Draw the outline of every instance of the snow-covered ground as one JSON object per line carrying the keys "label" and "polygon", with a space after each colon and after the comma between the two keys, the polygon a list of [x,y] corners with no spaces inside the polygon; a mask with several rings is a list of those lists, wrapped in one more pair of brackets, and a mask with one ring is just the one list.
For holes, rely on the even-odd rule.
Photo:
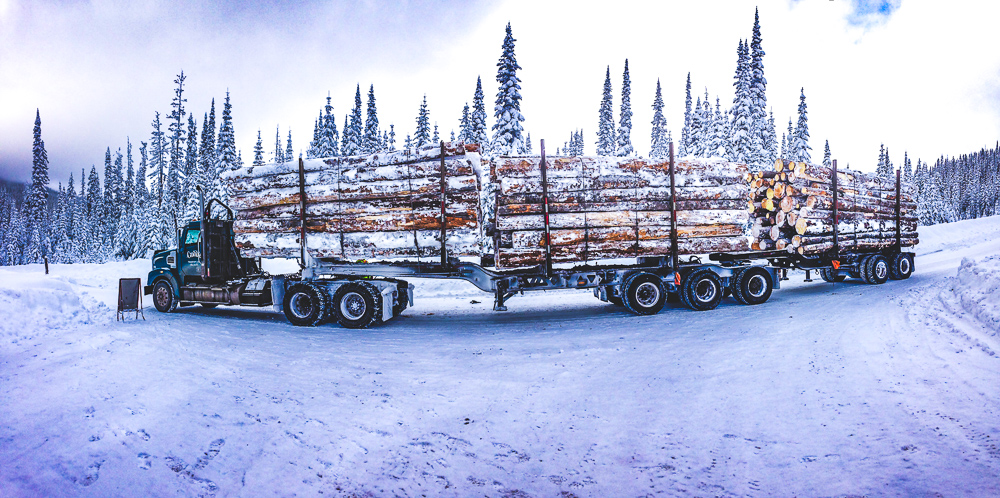
{"label": "snow-covered ground", "polygon": [[281,315],[265,310],[187,308],[161,315],[147,303],[145,320],[114,321],[117,278],[145,276],[150,262],[54,266],[46,277],[38,265],[0,269],[0,496],[293,496],[641,496],[646,495],[751,496],[998,496],[1000,484],[1000,217],[922,228],[915,275],[909,280],[882,285],[805,283],[798,272],[764,306],[743,307],[728,299],[713,312],[693,312],[672,304],[656,317],[636,317],[585,292],[550,292],[511,299],[509,313],[492,313],[490,296],[463,282],[417,281],[417,303],[400,318],[373,330],[292,327]]}

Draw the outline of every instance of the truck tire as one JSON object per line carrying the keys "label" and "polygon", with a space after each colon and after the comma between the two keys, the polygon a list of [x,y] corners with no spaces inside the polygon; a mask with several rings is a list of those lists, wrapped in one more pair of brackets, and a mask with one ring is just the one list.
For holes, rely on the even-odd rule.
{"label": "truck tire", "polygon": [[320,324],[326,319],[329,301],[326,290],[308,282],[300,282],[289,287],[284,296],[283,304],[286,317],[294,326],[316,326]]}
{"label": "truck tire", "polygon": [[739,268],[733,271],[733,275],[730,279],[730,283],[729,288],[734,299],[739,303],[744,305],[748,304],[744,299],[742,295],[739,291],[739,282],[741,275],[747,268]]}
{"label": "truck tire", "polygon": [[862,281],[867,284],[873,284],[870,274],[870,264],[872,261],[872,256],[863,256],[858,264],[858,270],[859,276]]}
{"label": "truck tire", "polygon": [[890,270],[889,277],[894,280],[903,280],[907,279],[912,275],[913,269],[913,262],[912,257],[908,254],[902,253],[898,253],[890,260]]}
{"label": "truck tire", "polygon": [[682,284],[682,292],[685,299],[685,303],[690,309],[698,311],[704,311],[713,309],[717,307],[721,301],[723,296],[723,287],[721,279],[716,273],[711,270],[706,268],[692,272],[687,276]]}
{"label": "truck tire", "polygon": [[830,283],[837,282],[841,282],[845,281],[848,275],[839,273],[841,271],[830,268],[824,268],[820,270],[820,275],[823,280]]}
{"label": "truck tire", "polygon": [[622,285],[623,293],[621,300],[627,309],[637,315],[653,315],[658,313],[663,307],[666,301],[666,291],[660,278],[654,274],[643,272],[639,272],[628,277]]}
{"label": "truck tire", "polygon": [[177,307],[179,301],[175,298],[172,286],[167,279],[161,279],[154,284],[153,295],[153,300],[155,308],[159,311],[165,313],[173,312]]}
{"label": "truck tire", "polygon": [[367,327],[378,322],[382,305],[381,295],[374,286],[365,282],[350,282],[339,287],[333,296],[333,304],[337,322],[345,328],[359,329]]}
{"label": "truck tire", "polygon": [[773,279],[770,272],[763,268],[758,266],[754,266],[739,272],[733,287],[733,292],[734,296],[740,296],[736,299],[743,304],[752,305],[756,305],[761,304],[767,301],[771,295],[773,290]]}
{"label": "truck tire", "polygon": [[869,272],[871,283],[878,285],[886,283],[889,279],[890,267],[888,260],[884,256],[879,254],[871,257],[869,264],[870,269]]}

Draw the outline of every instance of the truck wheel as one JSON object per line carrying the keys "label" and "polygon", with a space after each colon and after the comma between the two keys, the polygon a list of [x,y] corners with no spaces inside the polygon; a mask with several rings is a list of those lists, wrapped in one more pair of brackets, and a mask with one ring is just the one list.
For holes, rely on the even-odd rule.
{"label": "truck wheel", "polygon": [[867,284],[873,284],[870,274],[870,264],[872,261],[872,256],[865,256],[861,258],[858,264],[858,270],[859,276],[862,281]]}
{"label": "truck wheel", "polygon": [[623,294],[621,300],[627,309],[638,315],[654,315],[662,309],[666,300],[666,293],[660,277],[646,272],[640,272],[629,277],[622,286]]}
{"label": "truck wheel", "polygon": [[739,303],[744,305],[748,304],[740,292],[739,287],[739,283],[742,273],[749,268],[740,268],[735,270],[734,271],[733,275],[730,279],[730,285],[729,287],[732,293],[733,298]]}
{"label": "truck wheel", "polygon": [[739,294],[742,299],[737,299],[744,304],[751,305],[762,304],[768,300],[773,290],[773,279],[770,273],[765,269],[761,267],[751,267],[740,272],[734,287],[734,295]]}
{"label": "truck wheel", "polygon": [[607,290],[608,303],[609,302],[614,305],[619,306],[625,306],[621,296],[616,296],[612,295],[612,287],[608,285]]}
{"label": "truck wheel", "polygon": [[845,281],[848,275],[842,274],[837,270],[830,268],[824,268],[820,270],[821,278],[826,282],[841,282]]}
{"label": "truck wheel", "polygon": [[345,328],[359,329],[367,327],[377,322],[382,304],[381,295],[372,285],[364,282],[352,282],[342,285],[335,293],[333,299],[334,308],[338,323]]}
{"label": "truck wheel", "polygon": [[159,311],[165,313],[173,312],[176,309],[178,302],[175,298],[171,284],[166,279],[161,279],[154,285],[153,294],[154,307]]}
{"label": "truck wheel", "polygon": [[286,291],[283,302],[285,315],[291,324],[298,326],[316,326],[322,323],[327,316],[328,298],[325,290],[310,283],[301,282],[293,285]]}
{"label": "truck wheel", "polygon": [[871,279],[871,283],[878,285],[886,283],[889,278],[890,266],[888,261],[883,255],[876,255],[871,257],[869,264],[870,269],[869,274]]}
{"label": "truck wheel", "polygon": [[903,280],[908,278],[912,275],[913,269],[913,261],[909,254],[902,253],[898,253],[891,260],[889,277],[894,280]]}
{"label": "truck wheel", "polygon": [[717,274],[709,269],[697,270],[688,275],[684,282],[682,291],[687,305],[693,310],[700,311],[710,310],[716,308],[721,301],[723,294],[723,288],[721,280]]}

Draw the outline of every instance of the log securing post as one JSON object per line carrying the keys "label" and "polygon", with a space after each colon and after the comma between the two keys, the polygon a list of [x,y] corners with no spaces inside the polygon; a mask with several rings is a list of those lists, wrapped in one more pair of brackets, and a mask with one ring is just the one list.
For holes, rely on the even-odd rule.
{"label": "log securing post", "polygon": [[901,169],[896,169],[896,183],[895,194],[896,194],[895,205],[896,238],[896,245],[899,250],[902,250],[901,241],[901,228],[900,221],[901,223],[900,208],[901,182]]}
{"label": "log securing post", "polygon": [[837,161],[835,158],[832,162],[832,170],[833,170],[831,184],[833,197],[832,206],[833,228],[833,251],[834,257],[839,256],[839,216],[838,212],[839,194],[837,165]]}
{"label": "log securing post", "polygon": [[304,173],[304,161],[300,156],[298,164],[299,189],[300,201],[300,267],[305,268],[306,262],[306,199]]}
{"label": "log securing post", "polygon": [[546,277],[551,276],[552,270],[551,243],[549,213],[549,206],[547,174],[547,167],[545,155],[544,138],[540,142],[540,150],[541,154],[540,161],[540,166],[542,190],[542,198],[544,221],[544,228],[545,232],[544,236],[545,254],[545,273]]}
{"label": "log securing post", "polygon": [[670,242],[671,261],[672,269],[675,273],[675,284],[680,285],[678,269],[678,245],[677,222],[675,172],[675,160],[674,143],[671,141],[669,145],[669,162],[670,184],[670,200],[671,219]]}
{"label": "log securing post", "polygon": [[446,206],[446,189],[447,185],[446,174],[445,151],[444,141],[440,141],[440,174],[441,218],[440,232],[441,254],[441,267],[447,266],[447,258],[446,241],[447,229]]}

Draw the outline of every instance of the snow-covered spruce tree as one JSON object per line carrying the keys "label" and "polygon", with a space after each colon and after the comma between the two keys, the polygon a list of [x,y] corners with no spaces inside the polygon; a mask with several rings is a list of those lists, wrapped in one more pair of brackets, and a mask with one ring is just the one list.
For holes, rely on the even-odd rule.
{"label": "snow-covered spruce tree", "polygon": [[616,146],[615,128],[613,114],[612,91],[610,76],[610,65],[606,70],[606,76],[603,88],[602,99],[600,105],[599,112],[598,135],[596,144],[597,148],[596,154],[606,156],[614,154]]}
{"label": "snow-covered spruce tree", "polygon": [[787,138],[785,144],[785,152],[787,155],[786,159],[793,161],[799,161],[795,147],[794,142],[794,136],[795,134],[791,118],[790,117],[787,129]]}
{"label": "snow-covered spruce tree", "polygon": [[515,72],[521,68],[517,63],[514,51],[514,44],[515,40],[512,35],[511,26],[509,21],[506,27],[506,34],[502,47],[502,53],[497,64],[498,70],[496,78],[498,85],[494,110],[494,116],[496,120],[492,128],[493,132],[491,147],[492,153],[499,156],[507,156],[522,153],[524,149],[523,127],[521,123],[524,119],[520,109],[521,93],[520,80]]}
{"label": "snow-covered spruce tree", "polygon": [[184,207],[181,225],[192,220],[199,219],[199,199],[197,187],[204,187],[203,180],[198,159],[198,133],[196,120],[191,113],[188,118],[187,145],[185,157],[185,181],[182,194]]}
{"label": "snow-covered spruce tree", "polygon": [[212,188],[213,196],[226,203],[229,198],[229,193],[224,185],[218,175],[225,171],[236,170],[239,166],[239,161],[237,155],[232,117],[232,109],[229,92],[227,91],[218,135],[217,152],[217,165],[216,169],[217,173],[213,177],[213,181]]}
{"label": "snow-covered spruce tree", "polygon": [[728,138],[728,121],[725,116],[729,113],[724,114],[721,109],[721,99],[717,96],[716,100],[715,113],[713,119],[713,131],[711,145],[707,157],[725,157],[726,153]]}
{"label": "snow-covered spruce tree", "polygon": [[[216,142],[214,98],[213,97],[209,113],[208,111],[203,121],[201,138],[199,146],[199,166],[202,188],[205,190],[204,195],[207,201],[211,199],[216,191],[214,186],[219,180],[217,176],[220,172],[218,168],[218,156]],[[137,254],[145,254],[144,250]]]}
{"label": "snow-covered spruce tree", "polygon": [[680,145],[678,152],[679,157],[685,157],[690,154],[689,150],[691,139],[690,133],[692,105],[691,88],[691,77],[690,72],[687,75],[685,103],[684,124],[682,130]]}
{"label": "snow-covered spruce tree", "polygon": [[349,145],[348,145],[351,135],[349,131],[349,115],[345,115],[343,127],[343,132],[341,136],[340,155],[349,155],[348,152]]}
{"label": "snow-covered spruce tree", "polygon": [[732,121],[730,125],[730,133],[729,160],[738,163],[749,164],[752,159],[752,120],[750,94],[751,75],[748,54],[748,46],[741,40],[738,47],[738,53],[737,68],[734,77],[735,92],[732,111]]}
{"label": "snow-covered spruce tree", "polygon": [[410,135],[408,134],[407,133],[404,143],[404,150],[408,153],[410,152],[412,148],[414,143]]}
{"label": "snow-covered spruce tree", "polygon": [[273,161],[276,164],[280,164],[285,162],[284,152],[284,148],[281,142],[280,135],[280,127],[276,127],[276,133],[274,146]]}
{"label": "snow-covered spruce tree", "polygon": [[258,130],[258,139],[255,145],[254,150],[254,159],[252,165],[255,167],[263,166],[265,164],[263,156],[264,156],[264,152],[262,144],[262,138],[260,130]]}
{"label": "snow-covered spruce tree", "polygon": [[362,148],[364,154],[372,154],[380,151],[384,149],[379,128],[379,123],[377,114],[376,103],[373,84],[372,83],[367,96],[367,102],[366,115]]}
{"label": "snow-covered spruce tree", "polygon": [[525,155],[532,155],[532,146],[530,132],[528,132],[527,134],[526,132],[525,145],[522,153]]}
{"label": "snow-covered spruce tree", "polygon": [[796,161],[807,162],[811,162],[811,156],[810,152],[811,148],[809,144],[810,135],[808,127],[807,108],[804,87],[800,91],[800,102],[798,108],[798,120],[795,131],[793,146],[796,157]]}
{"label": "snow-covered spruce tree", "polygon": [[769,116],[767,128],[767,140],[765,147],[768,153],[768,160],[772,165],[779,156],[779,143],[777,139],[773,108],[769,112]]}
{"label": "snow-covered spruce tree", "polygon": [[824,147],[824,154],[823,158],[822,165],[826,167],[832,167],[832,156],[828,140],[826,140]]}
{"label": "snow-covered spruce tree", "polygon": [[[47,152],[41,134],[40,111],[36,108],[36,118],[33,131],[33,143],[32,182],[24,201],[25,215],[30,230],[42,230],[46,212],[47,198],[47,186],[49,181]],[[32,249],[41,256],[47,256],[40,246]]]}
{"label": "snow-covered spruce tree", "polygon": [[769,168],[773,165],[775,158],[771,157],[768,147],[773,129],[769,129],[769,124],[767,110],[766,87],[767,82],[764,74],[763,57],[765,53],[761,46],[762,40],[759,19],[759,12],[755,8],[755,18],[750,46],[750,59],[749,64],[750,78],[749,95],[751,107],[751,170],[757,171]]}
{"label": "snow-covered spruce tree", "polygon": [[106,150],[104,169],[104,182],[103,195],[99,209],[96,210],[95,217],[97,229],[95,235],[101,253],[100,258],[103,262],[105,256],[109,253],[108,247],[111,242],[112,228],[117,225],[113,212],[116,201],[114,198],[114,176],[110,148],[109,146]]}
{"label": "snow-covered spruce tree", "polygon": [[390,130],[387,139],[388,146],[388,150],[392,151],[396,151],[396,142],[394,128],[394,124],[390,124]]}
{"label": "snow-covered spruce tree", "polygon": [[880,177],[885,177],[886,175],[887,165],[885,148],[884,143],[880,144],[880,149],[876,169],[876,175]]}
{"label": "snow-covered spruce tree", "polygon": [[440,142],[440,139],[438,131],[438,124],[435,122],[433,130],[433,134],[431,140],[431,144],[436,144]]}
{"label": "snow-covered spruce tree", "polygon": [[477,77],[476,89],[474,94],[472,110],[470,117],[470,129],[469,142],[479,144],[483,153],[487,153],[490,146],[487,130],[486,122],[487,118],[485,107],[484,95],[482,90],[481,77]]}
{"label": "snow-covered spruce tree", "polygon": [[[62,250],[64,257],[64,262],[69,263],[75,262],[76,255],[75,250],[76,227],[77,223],[77,209],[78,201],[76,193],[74,177],[71,171],[66,191],[66,197],[65,214],[66,222],[63,230],[64,234],[63,238],[64,242],[64,246]],[[0,217],[0,222],[4,221],[1,215]],[[0,257],[1,262],[3,257]]]}
{"label": "snow-covered spruce tree", "polygon": [[133,216],[135,220],[136,232],[136,244],[135,253],[136,257],[145,257],[151,248],[154,235],[150,214],[153,207],[145,181],[148,161],[148,152],[147,143],[140,141],[140,159],[136,174],[133,196]]}
{"label": "snow-covered spruce tree", "polygon": [[452,142],[456,142],[456,135],[454,130],[452,129],[450,132],[450,141]]}
{"label": "snow-covered spruce tree", "polygon": [[689,141],[688,154],[697,157],[703,157],[704,153],[704,127],[702,107],[701,96],[697,97],[695,106],[692,111],[689,130]]}
{"label": "snow-covered spruce tree", "polygon": [[326,97],[326,104],[321,112],[319,142],[317,148],[317,157],[334,157],[339,155],[339,134],[337,128],[336,121],[331,103],[331,96]]}
{"label": "snow-covered spruce tree", "polygon": [[174,81],[177,86],[174,91],[175,95],[171,104],[171,112],[167,119],[171,121],[168,128],[170,135],[170,143],[167,187],[169,192],[169,201],[167,205],[166,213],[171,221],[175,230],[179,225],[179,219],[182,215],[183,187],[185,181],[183,160],[186,131],[184,127],[184,118],[186,114],[184,104],[187,100],[183,96],[185,76],[182,70]]}
{"label": "snow-covered spruce tree", "polygon": [[414,146],[418,148],[430,143],[431,139],[431,134],[428,109],[427,104],[426,94],[425,94],[416,119],[416,131],[414,135]]}
{"label": "snow-covered spruce tree", "polygon": [[102,230],[102,220],[101,213],[103,206],[101,183],[96,167],[92,164],[92,168],[88,177],[87,189],[85,203],[85,214],[87,222],[87,230],[84,242],[84,262],[100,262],[101,253],[100,242],[100,234]]}
{"label": "snow-covered spruce tree", "polygon": [[345,125],[342,137],[342,154],[346,156],[351,156],[363,154],[362,143],[363,138],[362,103],[359,83],[356,87],[356,94],[354,100],[354,106],[349,116],[349,123],[346,123],[347,116],[345,119]]}
{"label": "snow-covered spruce tree", "polygon": [[122,260],[127,260],[135,257],[136,232],[134,213],[135,207],[133,199],[135,176],[132,155],[131,141],[127,138],[126,152],[127,164],[127,174],[120,188],[120,204],[121,208],[115,235],[116,246],[115,257]]}
{"label": "snow-covered spruce tree", "polygon": [[460,120],[460,125],[459,129],[458,140],[468,143],[472,141],[470,140],[471,130],[470,111],[468,103],[465,103]]}
{"label": "snow-covered spruce tree", "polygon": [[620,106],[620,114],[619,127],[617,137],[617,145],[616,156],[631,156],[634,152],[630,137],[632,122],[632,113],[630,101],[630,79],[628,63],[628,59],[626,59],[623,77],[622,98]]}
{"label": "snow-covered spruce tree", "polygon": [[789,160],[794,160],[788,155],[787,136],[783,132],[781,141],[779,157]]}
{"label": "snow-covered spruce tree", "polygon": [[663,114],[664,103],[663,101],[660,82],[658,78],[654,100],[652,106],[654,113],[652,121],[650,158],[655,159],[666,158],[669,154],[669,145],[666,140],[667,130],[667,122]]}

